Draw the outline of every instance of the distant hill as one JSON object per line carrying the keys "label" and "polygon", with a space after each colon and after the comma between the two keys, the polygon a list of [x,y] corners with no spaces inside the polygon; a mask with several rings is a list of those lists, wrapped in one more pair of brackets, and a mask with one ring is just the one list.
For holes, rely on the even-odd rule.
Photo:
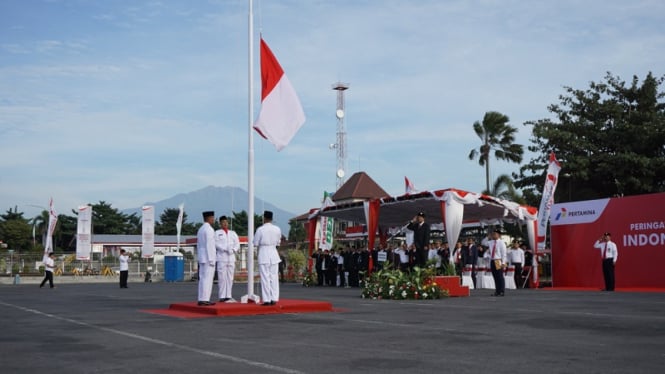
{"label": "distant hill", "polygon": [[[169,198],[155,202],[147,202],[142,205],[151,205],[155,206],[155,218],[158,220],[163,211],[168,208],[173,208],[177,209],[180,204],[184,202],[184,209],[187,216],[187,222],[196,223],[202,221],[201,212],[209,210],[214,210],[217,218],[222,215],[232,216],[232,212],[248,211],[248,192],[242,188],[227,186],[223,187],[209,186],[202,189],[187,193],[181,193]],[[288,236],[289,226],[288,221],[298,215],[284,210],[272,204],[259,199],[255,195],[254,200],[255,214],[260,215],[266,210],[273,211],[274,215],[273,223],[280,227],[284,236]],[[141,207],[126,209],[121,212],[128,214],[136,213],[140,218],[141,214]]]}

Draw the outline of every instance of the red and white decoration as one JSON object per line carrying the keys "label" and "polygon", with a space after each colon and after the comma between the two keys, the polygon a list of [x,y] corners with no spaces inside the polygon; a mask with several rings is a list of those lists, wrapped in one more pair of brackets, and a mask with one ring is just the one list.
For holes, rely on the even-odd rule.
{"label": "red and white decoration", "polygon": [[258,118],[254,125],[254,129],[263,137],[272,143],[278,152],[286,146],[305,122],[305,116],[299,99],[294,89],[279,63],[263,39],[261,37],[260,44],[261,74],[262,82],[262,105]]}

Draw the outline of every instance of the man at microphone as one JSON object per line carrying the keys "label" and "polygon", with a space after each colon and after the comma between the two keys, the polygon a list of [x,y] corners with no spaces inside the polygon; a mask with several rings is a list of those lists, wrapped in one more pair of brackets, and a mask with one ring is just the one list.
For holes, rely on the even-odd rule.
{"label": "man at microphone", "polygon": [[408,229],[414,232],[414,243],[416,250],[416,264],[420,267],[424,267],[427,260],[427,253],[430,240],[430,228],[429,224],[425,222],[425,212],[419,212],[411,221],[407,226]]}

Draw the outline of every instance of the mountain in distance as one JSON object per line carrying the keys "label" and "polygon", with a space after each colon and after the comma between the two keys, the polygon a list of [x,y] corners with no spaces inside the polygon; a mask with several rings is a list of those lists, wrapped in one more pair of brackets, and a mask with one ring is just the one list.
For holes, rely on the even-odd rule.
{"label": "mountain in distance", "polygon": [[[209,186],[202,189],[187,193],[180,193],[167,199],[155,202],[147,202],[142,205],[151,205],[155,207],[155,218],[158,222],[160,216],[166,208],[170,208],[177,209],[180,204],[184,203],[184,210],[187,215],[187,222],[193,223],[202,222],[202,211],[214,210],[216,219],[223,215],[233,216],[232,212],[248,211],[248,192],[242,188],[229,186],[220,187],[214,186]],[[289,220],[298,215],[284,210],[268,202],[264,201],[254,196],[254,210],[256,215],[261,215],[265,209],[274,212],[273,223],[281,228],[283,236],[288,236],[289,228]],[[128,214],[136,213],[137,217],[141,217],[141,207],[126,209],[121,212]]]}

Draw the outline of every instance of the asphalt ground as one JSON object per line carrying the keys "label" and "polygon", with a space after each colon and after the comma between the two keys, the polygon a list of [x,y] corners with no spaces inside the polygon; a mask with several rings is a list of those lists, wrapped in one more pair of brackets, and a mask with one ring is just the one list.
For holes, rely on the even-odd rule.
{"label": "asphalt ground", "polygon": [[[366,300],[359,297],[359,290],[321,287],[306,288],[296,284],[282,284],[282,299],[306,299],[332,302],[337,312],[184,319],[147,313],[142,310],[165,308],[172,303],[196,300],[196,282],[170,283],[130,283],[129,289],[120,289],[116,283],[58,284],[55,289],[41,288],[34,284],[0,285],[0,373],[257,373],[612,373],[661,373],[665,371],[665,293],[637,293],[589,291],[523,290],[508,291],[505,297],[490,297],[491,290],[474,290],[470,297],[423,301]],[[246,293],[246,284],[237,284],[233,292],[236,299]]]}

